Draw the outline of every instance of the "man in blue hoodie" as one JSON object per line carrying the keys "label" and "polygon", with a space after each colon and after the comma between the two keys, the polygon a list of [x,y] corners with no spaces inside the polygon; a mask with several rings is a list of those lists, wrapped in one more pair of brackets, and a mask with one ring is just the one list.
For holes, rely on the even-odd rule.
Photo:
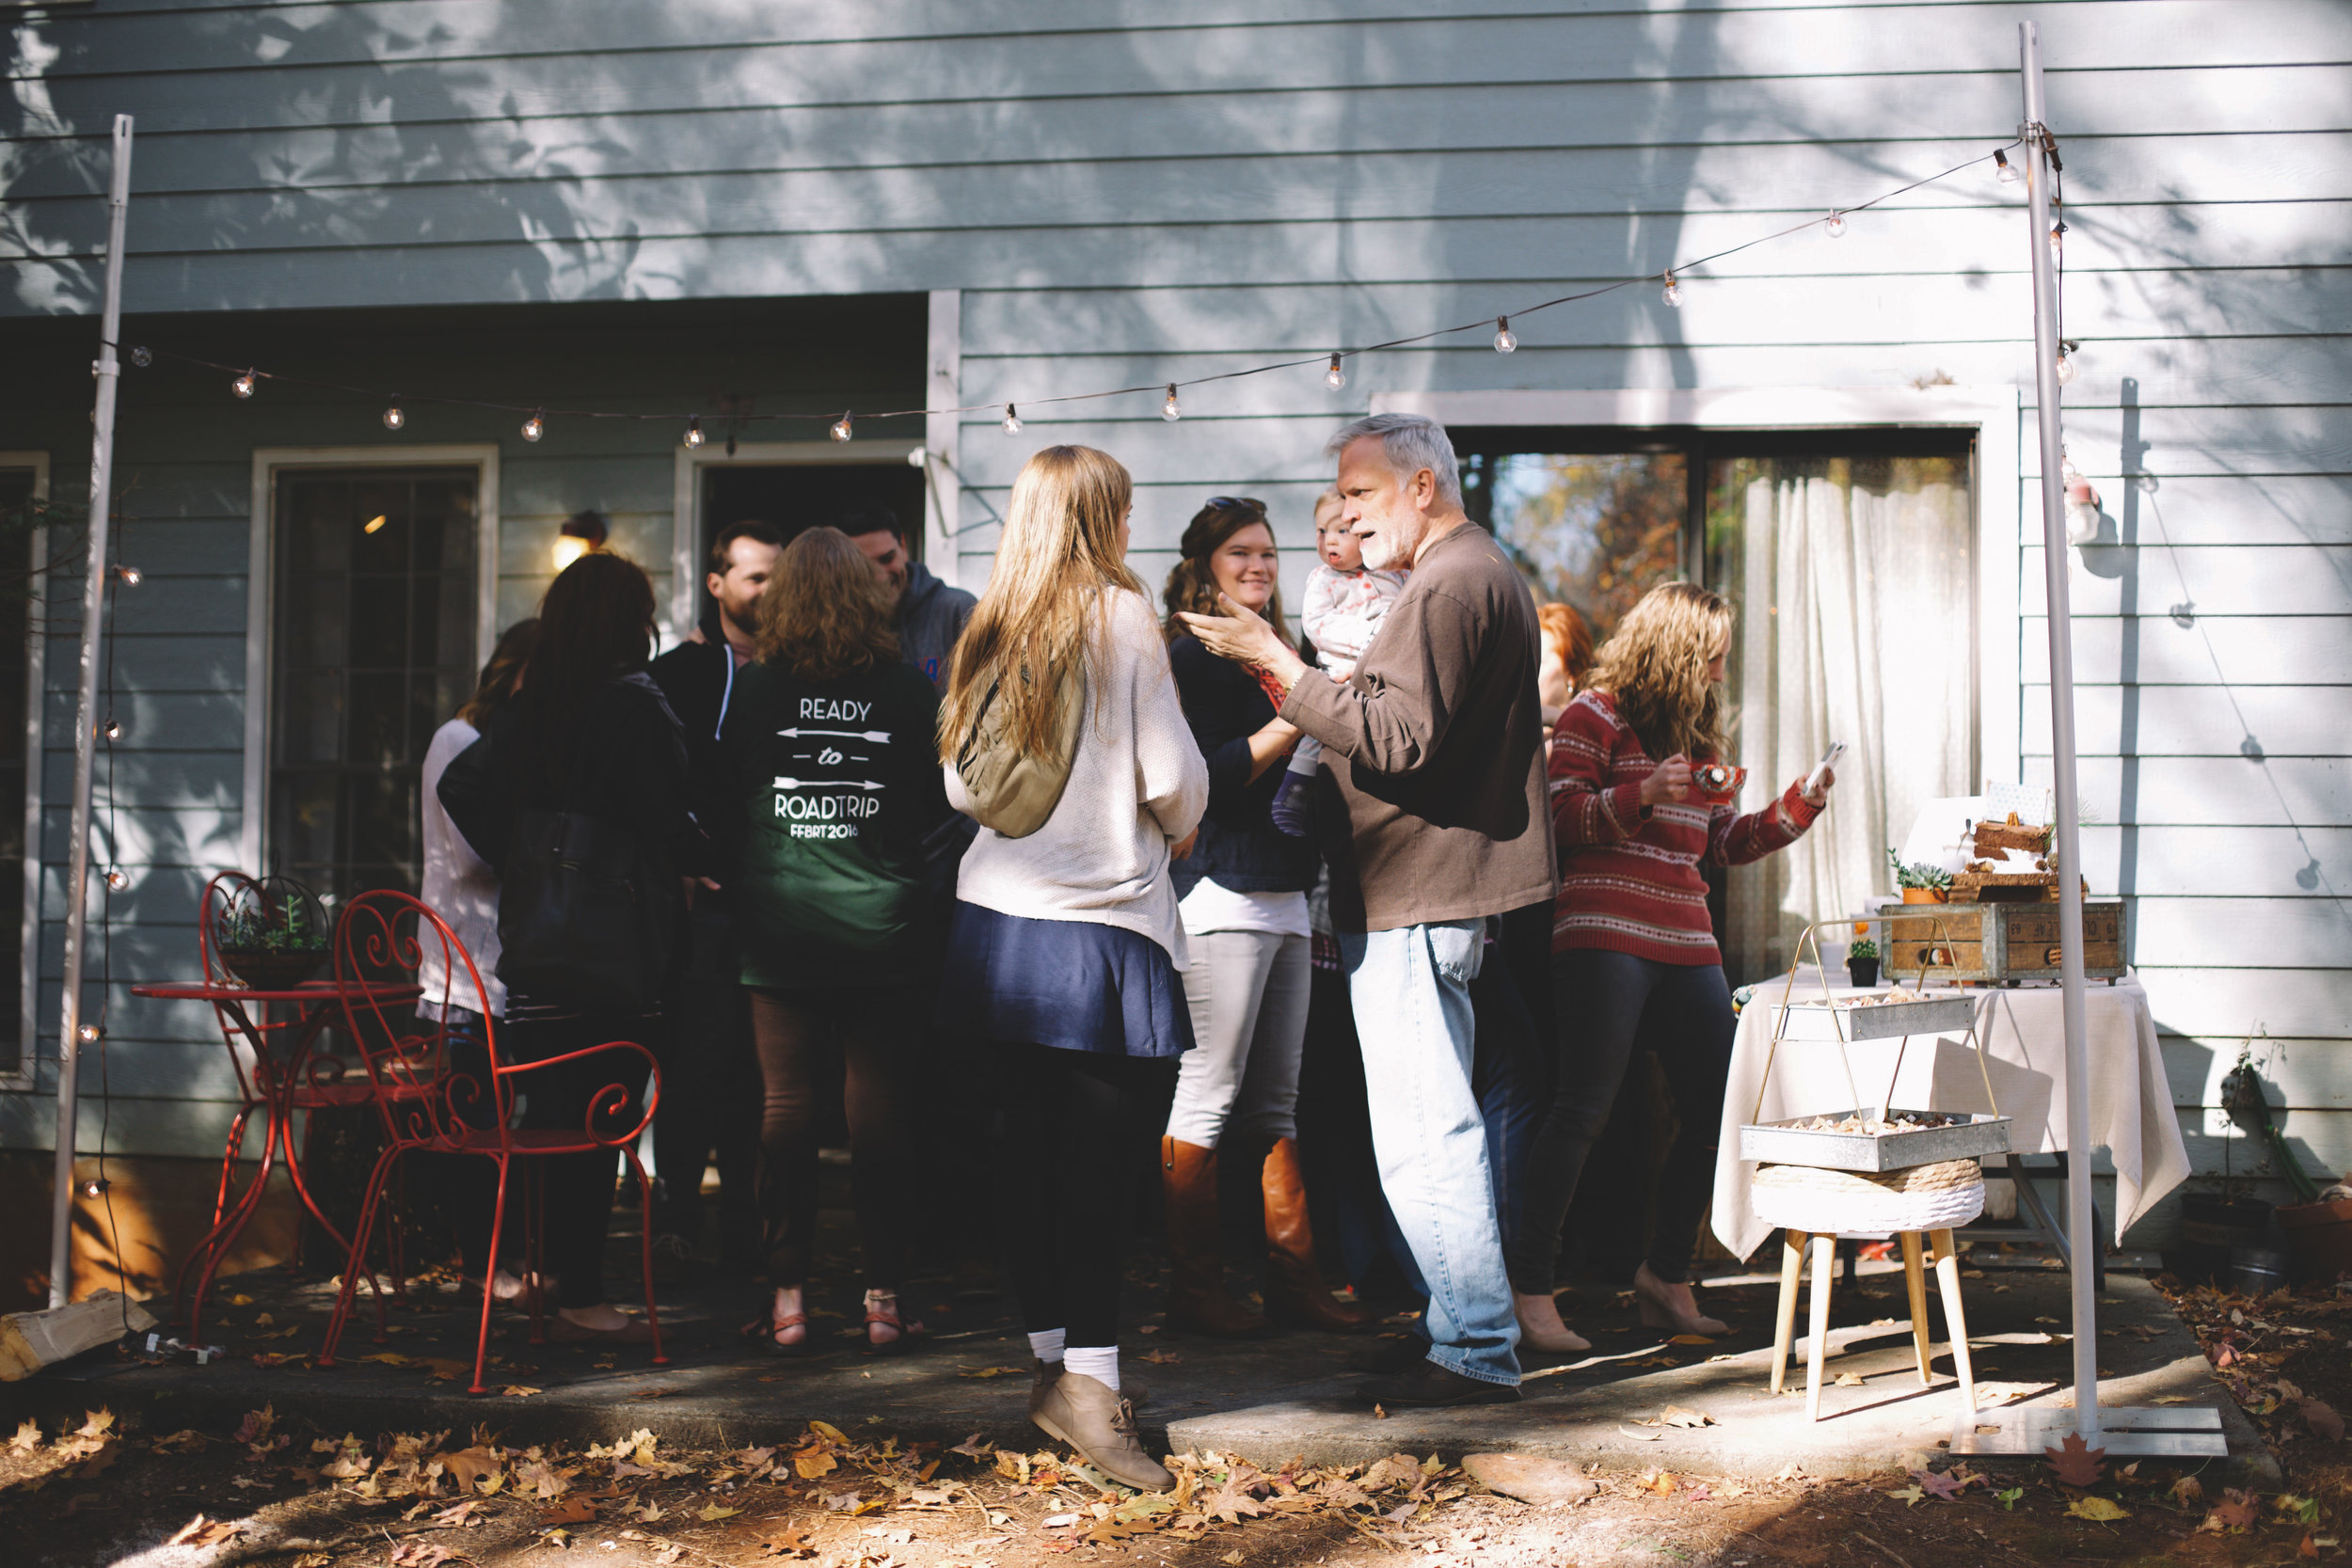
{"label": "man in blue hoodie", "polygon": [[896,619],[902,660],[922,672],[944,693],[952,652],[977,603],[974,594],[945,583],[909,553],[904,531],[892,511],[877,503],[861,501],[833,519],[833,526],[850,537],[874,564],[878,577],[898,604]]}

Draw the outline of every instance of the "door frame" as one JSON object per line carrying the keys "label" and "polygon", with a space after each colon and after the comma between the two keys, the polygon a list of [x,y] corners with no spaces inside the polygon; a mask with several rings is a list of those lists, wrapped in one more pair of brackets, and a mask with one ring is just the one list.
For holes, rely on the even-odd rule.
{"label": "door frame", "polygon": [[1976,652],[1978,785],[2022,779],[2022,620],[2018,581],[2024,535],[2023,451],[2025,401],[2018,388],[1799,388],[1375,392],[1370,411],[1421,413],[1451,427],[1623,427],[1631,432],[1664,427],[1774,432],[1867,428],[1971,430],[1977,435],[1973,495],[1977,601],[1972,630]]}
{"label": "door frame", "polygon": [[[44,863],[42,844],[46,639],[39,616],[28,614],[26,630],[24,852],[21,892],[23,919],[20,962],[20,1054],[15,1070],[0,1070],[0,1092],[24,1092],[36,1089],[39,1061],[40,917]],[[0,451],[0,468],[32,471],[31,499],[43,501],[50,498],[51,461],[47,451]],[[27,562],[40,606],[50,602],[48,579],[40,574],[47,529],[31,531]]]}
{"label": "door frame", "polygon": [[276,478],[282,471],[306,468],[354,468],[475,467],[477,474],[477,597],[472,664],[479,667],[495,642],[500,562],[500,448],[495,442],[382,447],[255,448],[252,458],[246,657],[246,697],[240,857],[247,873],[259,875],[263,864],[273,643],[274,562]]}
{"label": "door frame", "polygon": [[675,457],[671,566],[673,587],[664,642],[679,640],[695,626],[704,576],[702,473],[706,467],[750,467],[886,466],[895,451],[901,461],[919,462],[928,449],[920,444],[910,448],[901,440],[852,440],[847,441],[785,442],[739,442],[733,456],[721,445],[676,449]]}

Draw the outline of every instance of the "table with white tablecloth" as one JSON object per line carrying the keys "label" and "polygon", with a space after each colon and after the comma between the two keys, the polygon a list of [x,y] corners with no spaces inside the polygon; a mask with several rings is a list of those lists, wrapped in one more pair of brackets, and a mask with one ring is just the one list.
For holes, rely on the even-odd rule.
{"label": "table with white tablecloth", "polygon": [[[1753,1212],[1750,1188],[1756,1164],[1739,1157],[1740,1126],[1854,1108],[1856,1085],[1865,1104],[1881,1104],[1900,1057],[1890,1103],[1905,1110],[1988,1112],[1986,1077],[2000,1113],[2011,1118],[2010,1148],[2021,1155],[2065,1149],[2068,1107],[2060,990],[2056,985],[1968,989],[1985,1057],[1981,1069],[1963,1034],[1863,1041],[1840,1047],[1837,1043],[1785,1039],[1773,1050],[1774,1022],[1788,980],[1782,975],[1758,984],[1740,1016],[1724,1105],[1713,1202],[1712,1230],[1734,1255],[1749,1258],[1774,1231]],[[2116,1181],[2115,1232],[2120,1235],[2190,1172],[2145,990],[2130,978],[2086,985],[2091,1142],[2110,1152]],[[1819,970],[1807,965],[1792,995],[1818,1000],[1823,992]],[[1832,997],[1856,994],[1850,986],[1831,986]]]}

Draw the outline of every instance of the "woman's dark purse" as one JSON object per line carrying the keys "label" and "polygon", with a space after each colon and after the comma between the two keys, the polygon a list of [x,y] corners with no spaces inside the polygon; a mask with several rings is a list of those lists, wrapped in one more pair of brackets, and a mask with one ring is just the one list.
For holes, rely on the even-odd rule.
{"label": "woman's dark purse", "polygon": [[596,1013],[644,1014],[660,1007],[670,977],[675,912],[666,887],[660,885],[635,833],[599,816],[533,808],[518,813],[498,903],[501,953],[495,971],[511,990],[532,1001]]}

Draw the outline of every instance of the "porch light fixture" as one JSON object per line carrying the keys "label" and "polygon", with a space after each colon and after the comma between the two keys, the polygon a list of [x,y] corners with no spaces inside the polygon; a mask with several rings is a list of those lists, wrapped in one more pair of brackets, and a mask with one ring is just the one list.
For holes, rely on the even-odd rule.
{"label": "porch light fixture", "polygon": [[1668,268],[1664,274],[1663,302],[1669,307],[1679,308],[1683,301],[1682,290],[1672,270]]}
{"label": "porch light fixture", "polygon": [[1842,238],[1847,231],[1848,224],[1843,212],[1833,212],[1824,222],[1824,230],[1831,238]]}
{"label": "porch light fixture", "polygon": [[1343,356],[1337,351],[1331,355],[1324,379],[1326,386],[1333,391],[1345,388],[1347,378],[1343,362]]}
{"label": "porch light fixture", "polygon": [[405,427],[405,417],[396,396],[381,415],[383,424],[388,430],[398,431]]}
{"label": "porch light fixture", "polygon": [[527,442],[537,442],[542,438],[545,429],[543,411],[536,411],[530,416],[520,428],[520,434]]}
{"label": "porch light fixture", "polygon": [[1517,335],[1510,329],[1508,316],[1498,317],[1498,328],[1492,341],[1494,349],[1498,354],[1508,354],[1514,352],[1518,345]]}
{"label": "porch light fixture", "polygon": [[559,574],[585,555],[602,550],[609,537],[609,525],[602,515],[593,510],[586,510],[574,515],[562,525],[553,548],[554,568]]}
{"label": "porch light fixture", "polygon": [[253,396],[256,388],[256,371],[249,369],[232,381],[232,391],[239,399],[248,399]]}
{"label": "porch light fixture", "polygon": [[1166,394],[1161,410],[1161,416],[1164,420],[1172,422],[1181,419],[1183,413],[1176,384],[1168,383],[1166,389]]}
{"label": "porch light fixture", "polygon": [[830,427],[830,436],[834,441],[847,442],[852,438],[853,429],[853,412],[845,410],[844,414]]}
{"label": "porch light fixture", "polygon": [[1993,155],[1996,167],[1996,178],[2001,183],[2010,184],[2017,183],[2021,177],[2020,170],[2008,160],[2004,150],[1996,149]]}
{"label": "porch light fixture", "polygon": [[1008,402],[1001,426],[1006,436],[1017,436],[1023,427],[1023,422],[1014,404]]}

